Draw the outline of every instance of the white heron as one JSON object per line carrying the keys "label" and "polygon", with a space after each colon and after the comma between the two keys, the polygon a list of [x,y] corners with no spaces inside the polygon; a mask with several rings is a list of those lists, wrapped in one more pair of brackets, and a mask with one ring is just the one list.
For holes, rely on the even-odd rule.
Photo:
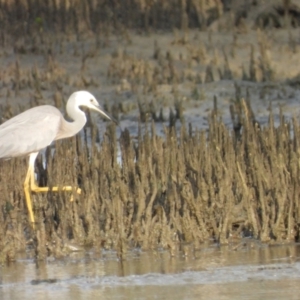
{"label": "white heron", "polygon": [[[56,191],[60,190],[57,186],[51,188],[47,187],[40,187],[35,184],[34,167],[35,161],[39,151],[44,148],[50,145],[53,141],[74,136],[81,130],[86,123],[86,114],[79,108],[83,106],[98,112],[110,120],[112,119],[101,107],[93,95],[86,91],[77,91],[70,96],[67,102],[66,109],[69,116],[74,122],[67,122],[61,113],[56,107],[49,105],[38,106],[27,110],[12,118],[0,125],[0,158],[9,158],[29,155],[29,165],[24,184],[24,189],[27,206],[31,223],[34,228],[35,220],[32,205],[30,191],[37,193],[41,192]],[[73,191],[73,186],[64,186],[59,188],[64,191]],[[81,190],[77,188],[77,193],[81,194]]]}

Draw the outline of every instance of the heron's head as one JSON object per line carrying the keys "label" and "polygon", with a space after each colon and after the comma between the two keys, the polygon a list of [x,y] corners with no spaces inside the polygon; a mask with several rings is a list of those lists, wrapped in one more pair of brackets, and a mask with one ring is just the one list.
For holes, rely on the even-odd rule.
{"label": "heron's head", "polygon": [[69,106],[70,105],[74,107],[76,106],[78,107],[83,106],[96,111],[103,115],[105,117],[110,120],[113,120],[103,109],[98,102],[94,96],[90,93],[86,91],[79,91],[75,92],[71,95],[67,105]]}

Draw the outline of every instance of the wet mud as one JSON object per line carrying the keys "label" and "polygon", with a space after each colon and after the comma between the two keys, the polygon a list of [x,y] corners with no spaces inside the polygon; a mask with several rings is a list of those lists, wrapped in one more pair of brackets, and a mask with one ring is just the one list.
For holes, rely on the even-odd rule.
{"label": "wet mud", "polygon": [[18,261],[10,263],[3,268],[0,277],[1,286],[0,293],[1,299],[44,299],[91,299],[100,297],[104,299],[151,299],[155,298],[194,299],[253,299],[253,297],[261,299],[297,299],[299,288],[299,246],[292,245],[280,246],[262,246],[253,240],[246,238],[247,247],[243,249],[234,251],[227,246],[219,247],[214,244],[207,244],[193,253],[187,255],[180,249],[175,257],[172,257],[168,251],[143,251],[137,250],[129,251],[123,261],[118,260],[116,252],[108,251],[103,251],[96,253],[92,251],[73,253],[70,257],[59,260],[31,261],[18,256]]}

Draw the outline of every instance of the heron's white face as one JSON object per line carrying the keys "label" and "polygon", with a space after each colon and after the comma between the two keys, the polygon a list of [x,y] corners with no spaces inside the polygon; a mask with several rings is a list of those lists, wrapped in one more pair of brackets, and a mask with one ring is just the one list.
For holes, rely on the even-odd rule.
{"label": "heron's white face", "polygon": [[94,109],[96,106],[96,108],[100,108],[101,107],[97,100],[94,98],[95,97],[91,95],[92,97],[90,97],[88,102],[87,107],[91,108],[89,109]]}
{"label": "heron's white face", "polygon": [[78,107],[79,106],[84,106],[96,111],[97,111],[107,118],[107,119],[111,120],[111,118],[102,108],[94,96],[90,93],[86,91],[79,91],[74,93],[75,101]]}

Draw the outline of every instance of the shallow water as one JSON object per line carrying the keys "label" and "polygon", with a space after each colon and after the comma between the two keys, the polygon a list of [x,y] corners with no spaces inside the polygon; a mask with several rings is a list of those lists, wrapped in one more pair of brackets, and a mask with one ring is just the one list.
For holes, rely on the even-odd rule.
{"label": "shallow water", "polygon": [[299,281],[300,277],[300,245],[278,246],[263,246],[249,243],[236,251],[225,247],[209,246],[195,251],[190,245],[185,246],[185,251],[179,251],[172,257],[167,251],[149,252],[136,251],[130,252],[123,262],[119,260],[114,252],[84,252],[74,253],[62,260],[49,260],[37,263],[31,260],[20,258],[15,262],[0,268],[0,299],[124,299],[288,299],[298,299],[300,291]]}

